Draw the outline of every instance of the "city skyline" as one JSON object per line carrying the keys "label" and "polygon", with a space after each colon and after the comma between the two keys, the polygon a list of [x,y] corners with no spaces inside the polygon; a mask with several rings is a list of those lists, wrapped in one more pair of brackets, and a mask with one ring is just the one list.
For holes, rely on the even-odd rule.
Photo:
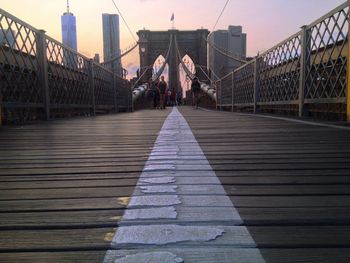
{"label": "city skyline", "polygon": [[[341,0],[310,0],[306,2],[299,0],[269,0],[265,1],[255,0],[248,0],[243,3],[236,0],[231,0],[215,29],[226,29],[228,25],[242,25],[248,36],[247,43],[247,56],[253,56],[271,47],[299,30],[302,25],[310,23],[345,1]],[[212,31],[215,22],[226,0],[214,1],[196,1],[192,0],[186,1],[186,5],[168,0],[164,1],[154,0],[136,0],[132,6],[129,1],[120,1],[116,2],[132,30],[135,37],[137,31],[144,28],[152,30],[169,30],[172,25],[170,18],[173,12],[175,16],[175,27],[180,30],[191,30],[201,28],[206,28]],[[79,45],[78,51],[87,56],[92,58],[95,53],[103,54],[102,22],[101,17],[102,13],[118,13],[111,0],[98,1],[94,0],[73,0],[69,3],[77,18],[78,38]],[[52,0],[48,1],[30,0],[26,1],[14,0],[10,2],[1,0],[1,8],[39,29],[44,29],[48,35],[61,41],[60,16],[66,5],[66,1]],[[122,60],[124,66],[133,75],[139,65],[137,49]],[[120,25],[121,41],[121,50],[125,49],[135,41],[126,28],[125,24],[121,21]]]}

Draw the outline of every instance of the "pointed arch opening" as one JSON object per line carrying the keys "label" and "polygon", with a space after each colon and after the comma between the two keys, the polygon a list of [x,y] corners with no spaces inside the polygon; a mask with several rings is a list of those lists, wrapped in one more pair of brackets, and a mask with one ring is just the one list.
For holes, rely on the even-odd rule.
{"label": "pointed arch opening", "polygon": [[[191,81],[187,76],[185,71],[181,63],[179,65],[179,70],[180,80],[182,91],[183,97],[187,96],[186,95],[186,92],[190,90],[191,85]],[[196,74],[196,68],[194,63],[190,56],[187,53],[184,57],[183,55],[182,61],[187,68],[189,69],[192,74]]]}
{"label": "pointed arch opening", "polygon": [[[162,67],[164,62],[165,62],[165,59],[163,55],[159,55],[155,60],[153,64],[152,71],[152,76],[158,72],[161,68]],[[169,67],[168,63],[167,63],[164,69],[164,70],[161,75],[163,75],[164,76],[166,81],[168,82],[169,78]]]}

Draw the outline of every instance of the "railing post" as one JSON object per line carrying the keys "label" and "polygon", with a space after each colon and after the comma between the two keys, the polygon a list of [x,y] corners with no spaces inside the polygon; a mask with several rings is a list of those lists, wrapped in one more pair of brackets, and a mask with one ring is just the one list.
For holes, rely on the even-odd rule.
{"label": "railing post", "polygon": [[231,89],[232,94],[231,97],[232,95],[231,102],[232,106],[231,110],[233,113],[234,109],[234,77],[235,73],[233,70],[232,74],[231,87],[232,91]]}
{"label": "railing post", "polygon": [[2,92],[0,88],[0,127],[2,124]]}
{"label": "railing post", "polygon": [[[350,32],[350,25],[349,16],[348,18],[348,34],[347,43],[348,47],[347,58],[347,122],[350,122],[350,46],[349,42]],[[350,9],[350,0],[348,0],[348,5]]]}
{"label": "railing post", "polygon": [[117,89],[118,87],[117,82],[117,78],[116,74],[113,74],[113,83],[114,99],[114,103],[115,111],[117,114],[118,110],[118,94]]}
{"label": "railing post", "polygon": [[298,113],[299,117],[303,117],[304,113],[304,103],[306,80],[306,60],[308,49],[307,50],[308,35],[307,26],[304,25],[302,28],[301,35],[301,46],[300,65],[300,69],[299,90],[299,96],[298,100],[299,106]]}
{"label": "railing post", "polygon": [[[219,100],[219,95],[220,89],[218,83],[220,81],[216,81],[215,80],[214,85],[216,89],[216,110],[218,110]],[[192,99],[191,104],[193,107],[193,94],[190,95],[192,95]]]}
{"label": "railing post", "polygon": [[128,100],[129,104],[128,102],[129,105],[128,105],[130,108],[130,112],[133,112],[134,110],[133,95],[133,91],[131,87],[131,86],[126,83],[125,85],[130,92],[128,98],[129,98]]}
{"label": "railing post", "polygon": [[217,110],[221,110],[222,98],[222,80],[218,80],[216,81],[217,85],[216,83],[217,87]]}
{"label": "railing post", "polygon": [[254,68],[254,103],[254,113],[258,112],[257,111],[257,105],[259,90],[259,84],[260,86],[259,79],[259,57],[258,55],[255,59]]}
{"label": "railing post", "polygon": [[95,92],[95,80],[94,67],[94,63],[93,59],[90,59],[89,64],[89,80],[90,86],[91,96],[92,112],[95,117],[96,114],[96,109]]}
{"label": "railing post", "polygon": [[49,91],[48,70],[47,54],[46,47],[46,38],[45,31],[43,30],[39,30],[36,35],[36,43],[38,71],[38,82],[40,88],[41,86],[43,93],[44,106],[45,112],[45,116],[46,120],[50,120],[50,95]]}

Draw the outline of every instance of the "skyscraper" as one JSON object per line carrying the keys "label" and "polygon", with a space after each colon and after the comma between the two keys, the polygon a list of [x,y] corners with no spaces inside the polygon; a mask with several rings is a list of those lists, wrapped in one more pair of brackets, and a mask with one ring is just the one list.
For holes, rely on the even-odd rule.
{"label": "skyscraper", "polygon": [[77,41],[76,22],[76,17],[70,12],[69,7],[69,0],[67,0],[67,11],[61,16],[62,36],[62,43],[75,50],[77,50]]}
{"label": "skyscraper", "polygon": [[232,26],[230,25],[227,30],[218,30],[210,33],[208,37],[208,41],[213,44],[208,44],[208,65],[212,73],[212,79],[215,80],[224,76],[240,66],[241,63],[230,58],[222,54],[218,51],[211,45],[213,45],[222,50],[223,50],[231,56],[235,57],[241,60],[246,60],[246,39],[247,37],[245,33],[242,33],[242,26]]}
{"label": "skyscraper", "polygon": [[[119,23],[119,16],[116,14],[102,14],[103,26],[103,46],[104,58],[104,62],[107,62],[114,58],[119,56],[121,52],[120,51],[120,46]],[[121,60],[119,59],[112,63],[108,63],[106,66],[112,70],[112,71],[121,76],[122,75],[121,64]]]}

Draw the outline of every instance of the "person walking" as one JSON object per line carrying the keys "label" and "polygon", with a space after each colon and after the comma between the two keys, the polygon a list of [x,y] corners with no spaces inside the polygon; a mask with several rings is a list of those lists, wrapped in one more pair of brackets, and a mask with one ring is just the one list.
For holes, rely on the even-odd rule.
{"label": "person walking", "polygon": [[150,78],[147,86],[147,100],[149,103],[151,110],[153,107],[154,95],[153,84],[154,86],[152,79],[153,78]]}
{"label": "person walking", "polygon": [[191,88],[193,100],[193,106],[197,109],[198,109],[199,97],[201,88],[200,83],[197,77],[193,77],[195,78],[192,81]]}
{"label": "person walking", "polygon": [[161,80],[158,85],[158,88],[160,96],[160,109],[165,109],[166,107],[165,103],[165,99],[167,88],[167,84],[164,79],[164,76],[161,76]]}
{"label": "person walking", "polygon": [[159,107],[160,96],[158,88],[159,83],[157,79],[152,83],[152,88],[154,96],[153,97],[153,108],[156,109]]}
{"label": "person walking", "polygon": [[179,89],[177,93],[177,97],[176,95],[177,99],[177,105],[180,106],[182,105],[182,89]]}

